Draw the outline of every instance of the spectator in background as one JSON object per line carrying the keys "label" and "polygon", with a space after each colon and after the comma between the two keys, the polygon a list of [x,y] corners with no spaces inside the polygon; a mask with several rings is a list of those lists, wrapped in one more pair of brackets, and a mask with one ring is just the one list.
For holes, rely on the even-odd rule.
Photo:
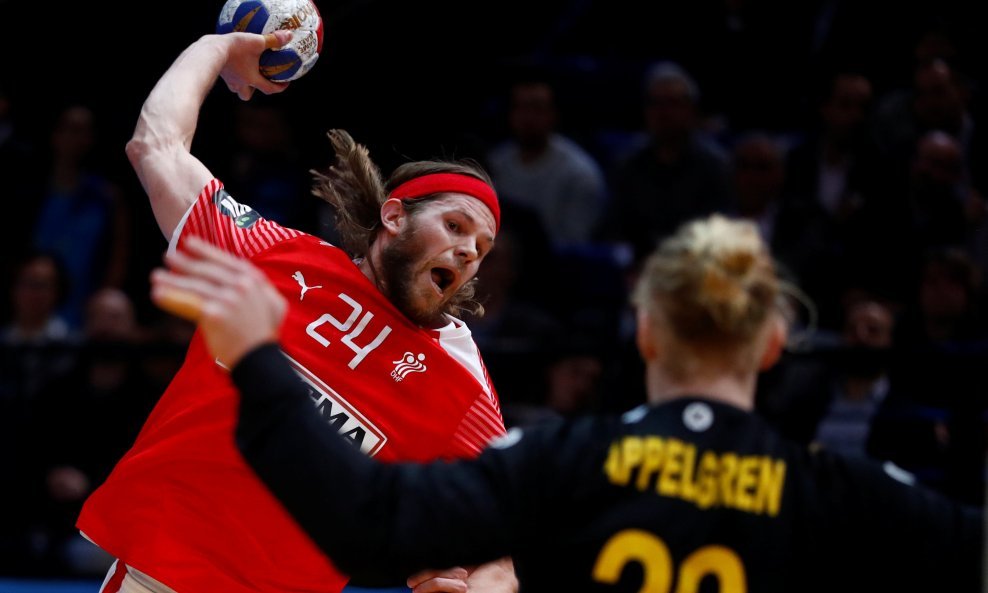
{"label": "spectator in background", "polygon": [[920,274],[895,333],[896,355],[890,374],[890,391],[874,420],[867,450],[874,456],[889,459],[915,474],[921,481],[956,498],[976,503],[983,503],[985,434],[984,412],[988,407],[988,380],[983,364],[988,358],[988,327],[984,318],[985,292],[979,270],[967,252],[957,247],[934,247],[926,250],[921,257]]}
{"label": "spectator in background", "polygon": [[884,156],[903,170],[907,170],[917,141],[928,132],[938,130],[948,133],[958,141],[963,157],[962,174],[966,177],[972,173],[969,168],[977,130],[974,116],[970,109],[971,89],[952,63],[940,57],[932,57],[916,63],[911,85],[905,88],[892,90],[879,98],[874,125],[876,137]]}
{"label": "spectator in background", "polygon": [[817,117],[790,152],[788,164],[789,191],[805,200],[807,208],[814,207],[827,218],[839,224],[852,215],[871,186],[877,148],[870,134],[870,128],[874,91],[871,81],[863,74],[851,71],[839,71],[829,78],[826,92],[818,104]]}
{"label": "spectator in background", "polygon": [[693,77],[677,63],[661,62],[649,68],[644,77],[644,116],[647,139],[645,144],[616,165],[612,174],[611,198],[602,233],[602,238],[627,242],[633,250],[633,260],[637,265],[665,237],[687,220],[714,212],[733,213],[736,209],[731,196],[729,172],[729,158],[724,149],[702,131],[699,103],[700,89]]}
{"label": "spectator in background", "polygon": [[106,574],[113,558],[80,536],[74,525],[83,502],[90,492],[105,479],[116,462],[132,444],[160,392],[143,372],[140,366],[144,334],[137,323],[131,298],[119,289],[105,288],[97,291],[87,301],[80,354],[72,368],[40,392],[33,407],[30,449],[36,457],[36,507],[35,540],[42,543],[38,551],[46,576],[97,578]]}
{"label": "spectator in background", "polygon": [[889,304],[871,299],[861,299],[847,305],[842,338],[835,361],[831,397],[817,425],[813,443],[844,455],[862,457],[867,456],[867,444],[873,417],[889,391],[889,368],[896,320],[895,312]]}
{"label": "spectator in background", "polygon": [[986,299],[982,275],[967,252],[956,246],[930,248],[922,255],[916,300],[911,302],[905,314],[897,339],[904,347],[913,348],[954,345],[985,340],[988,336],[984,307]]}
{"label": "spectator in background", "polygon": [[4,485],[0,490],[0,574],[15,575],[30,575],[39,569],[37,557],[32,554],[30,515],[25,511],[37,498],[36,493],[27,486],[35,469],[33,448],[29,444],[33,436],[28,424],[35,399],[46,383],[70,369],[74,355],[75,338],[67,323],[57,315],[56,310],[67,289],[67,281],[57,257],[46,253],[32,253],[14,262],[12,276],[3,281],[13,316],[0,330],[0,481]]}
{"label": "spectator in background", "polygon": [[[31,193],[39,178],[36,150],[32,139],[26,134],[15,97],[6,91],[0,81],[0,203],[6,219],[19,223],[5,225],[4,231],[0,236],[0,278],[9,279],[13,277],[15,266],[30,249],[30,226],[24,222],[34,220],[37,205]],[[11,311],[5,298],[0,307],[0,323],[8,321]]]}
{"label": "spectator in background", "polygon": [[849,245],[856,233],[862,233],[860,214],[866,200],[875,198],[878,180],[885,178],[877,146],[871,134],[871,119],[874,91],[871,80],[863,74],[848,70],[839,70],[826,81],[825,91],[817,102],[816,119],[799,135],[796,143],[788,152],[786,166],[786,227],[799,241],[800,262],[790,262],[802,288],[816,303],[820,316],[820,326],[830,331],[841,331],[844,292],[857,281],[848,274]]}
{"label": "spectator in background", "polygon": [[790,229],[780,228],[779,219],[783,209],[783,197],[786,157],[784,144],[766,131],[754,130],[740,135],[734,142],[731,157],[732,188],[738,215],[751,221],[758,227],[763,239],[772,249],[775,255],[784,257],[791,255],[780,249],[780,241],[786,238],[785,233]]}
{"label": "spectator in background", "polygon": [[37,252],[28,256],[17,265],[8,297],[12,303],[13,317],[0,331],[0,341],[6,353],[0,362],[0,391],[5,397],[31,399],[41,389],[45,382],[65,371],[70,364],[77,335],[58,311],[69,290],[70,282],[59,257],[51,253]]}
{"label": "spectator in background", "polygon": [[[607,355],[608,345],[583,335],[578,331],[568,331],[560,327],[554,340],[538,354],[539,366],[536,373],[530,373],[529,378],[538,391],[536,397],[520,401],[506,401],[502,409],[507,426],[529,427],[539,423],[563,419],[571,419],[582,415],[601,412],[602,404],[601,389],[608,363]],[[626,400],[606,403],[617,405]]]}
{"label": "spectator in background", "polygon": [[129,213],[120,187],[101,170],[95,160],[98,129],[93,111],[83,104],[71,104],[58,113],[50,137],[51,160],[39,199],[39,212],[33,228],[33,245],[55,253],[63,260],[70,282],[70,289],[59,311],[72,328],[81,328],[86,299],[97,289],[104,286],[119,287],[124,283],[128,265],[130,239]]}
{"label": "spectator in background", "polygon": [[[932,130],[920,136],[914,146],[909,171],[898,186],[893,178],[888,180],[889,194],[881,199],[870,201],[861,212],[863,231],[856,236],[847,264],[854,276],[866,282],[870,290],[897,300],[912,293],[917,283],[920,262],[928,249],[953,246],[967,250],[972,245],[978,225],[984,221],[984,199],[968,182],[964,174],[964,160],[962,148],[954,136],[939,130]],[[873,272],[878,269],[882,270],[881,275]]]}
{"label": "spectator in background", "polygon": [[984,220],[985,199],[970,183],[970,177],[965,174],[965,159],[961,143],[955,136],[940,130],[933,130],[921,136],[916,144],[907,193],[908,208],[913,217],[912,229],[917,230],[924,243],[931,246],[948,245],[968,246],[975,226]]}
{"label": "spectator in background", "polygon": [[484,314],[464,313],[462,319],[470,328],[479,348],[484,354],[485,364],[492,377],[498,378],[498,393],[502,400],[502,406],[541,400],[543,385],[536,379],[543,373],[545,352],[554,345],[554,338],[560,322],[557,310],[548,308],[542,300],[555,284],[552,277],[552,251],[538,216],[526,207],[515,204],[502,203],[504,224],[494,247],[485,259],[483,270],[478,276],[476,297],[484,306]]}
{"label": "spectator in background", "polygon": [[487,155],[487,165],[500,196],[507,201],[514,201],[537,211],[556,249],[589,243],[597,227],[607,199],[607,188],[603,171],[594,158],[575,141],[559,132],[559,114],[555,89],[546,77],[522,77],[510,85],[507,120],[510,137],[495,145]]}
{"label": "spectator in background", "polygon": [[73,331],[57,311],[69,290],[69,281],[60,258],[52,253],[37,250],[17,263],[8,294],[14,314],[0,334],[5,344],[24,344],[63,340],[69,337]]}
{"label": "spectator in background", "polygon": [[291,122],[285,109],[261,95],[249,102],[238,102],[234,108],[234,135],[236,143],[228,159],[224,178],[230,191],[239,196],[267,218],[289,227],[314,232],[319,229],[315,226],[317,201],[306,199],[310,181],[302,162],[301,154]]}
{"label": "spectator in background", "polygon": [[890,389],[889,370],[892,366],[893,334],[896,321],[896,304],[882,301],[870,295],[862,294],[847,302],[842,314],[840,331],[830,338],[817,338],[810,349],[794,349],[786,354],[776,370],[761,374],[759,382],[759,410],[781,433],[803,444],[821,446],[833,451],[857,457],[868,456],[866,443],[869,436],[872,420]]}
{"label": "spectator in background", "polygon": [[740,134],[733,144],[731,165],[733,193],[738,215],[753,222],[772,251],[778,265],[799,284],[806,277],[811,277],[817,272],[811,265],[815,244],[807,235],[807,220],[803,218],[800,208],[786,193],[787,158],[788,150],[784,140],[777,135],[764,130],[752,130]]}

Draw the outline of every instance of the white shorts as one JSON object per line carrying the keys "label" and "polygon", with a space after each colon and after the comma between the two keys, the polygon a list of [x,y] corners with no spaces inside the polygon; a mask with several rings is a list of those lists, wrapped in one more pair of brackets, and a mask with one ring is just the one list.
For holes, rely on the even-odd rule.
{"label": "white shorts", "polygon": [[100,588],[99,593],[176,593],[175,591],[136,569],[121,563],[117,560],[111,566]]}

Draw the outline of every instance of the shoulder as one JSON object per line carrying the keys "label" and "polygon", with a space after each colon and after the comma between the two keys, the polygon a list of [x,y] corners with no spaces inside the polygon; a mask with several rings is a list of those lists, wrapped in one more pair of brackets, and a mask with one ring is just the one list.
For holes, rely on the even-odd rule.
{"label": "shoulder", "polygon": [[558,134],[553,136],[551,144],[554,150],[566,157],[567,159],[582,168],[589,170],[597,170],[600,168],[596,159],[580,144],[574,139]]}

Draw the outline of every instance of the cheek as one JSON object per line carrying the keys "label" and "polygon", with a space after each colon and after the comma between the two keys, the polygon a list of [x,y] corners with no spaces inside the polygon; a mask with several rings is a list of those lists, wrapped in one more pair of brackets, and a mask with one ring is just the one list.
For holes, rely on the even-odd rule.
{"label": "cheek", "polygon": [[[464,267],[463,282],[465,283],[471,280],[476,277],[481,270],[481,262],[473,262]],[[485,270],[488,268],[484,268]]]}
{"label": "cheek", "polygon": [[420,227],[414,235],[414,240],[419,250],[423,253],[441,251],[449,248],[452,244],[452,240],[449,233],[445,227],[439,223],[435,225],[424,225]]}

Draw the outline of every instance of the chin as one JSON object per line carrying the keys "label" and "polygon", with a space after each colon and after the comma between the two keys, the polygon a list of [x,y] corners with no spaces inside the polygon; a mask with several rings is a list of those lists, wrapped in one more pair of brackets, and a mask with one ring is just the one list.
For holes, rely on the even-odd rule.
{"label": "chin", "polygon": [[443,315],[448,298],[436,299],[430,288],[430,292],[424,297],[417,295],[406,295],[410,298],[404,299],[399,308],[406,316],[418,325],[425,327],[434,327],[438,324],[443,322],[444,318]]}
{"label": "chin", "polygon": [[445,319],[442,310],[431,310],[429,311],[418,311],[411,315],[412,314],[407,315],[410,319],[418,325],[425,328],[436,328],[446,324],[444,323]]}

